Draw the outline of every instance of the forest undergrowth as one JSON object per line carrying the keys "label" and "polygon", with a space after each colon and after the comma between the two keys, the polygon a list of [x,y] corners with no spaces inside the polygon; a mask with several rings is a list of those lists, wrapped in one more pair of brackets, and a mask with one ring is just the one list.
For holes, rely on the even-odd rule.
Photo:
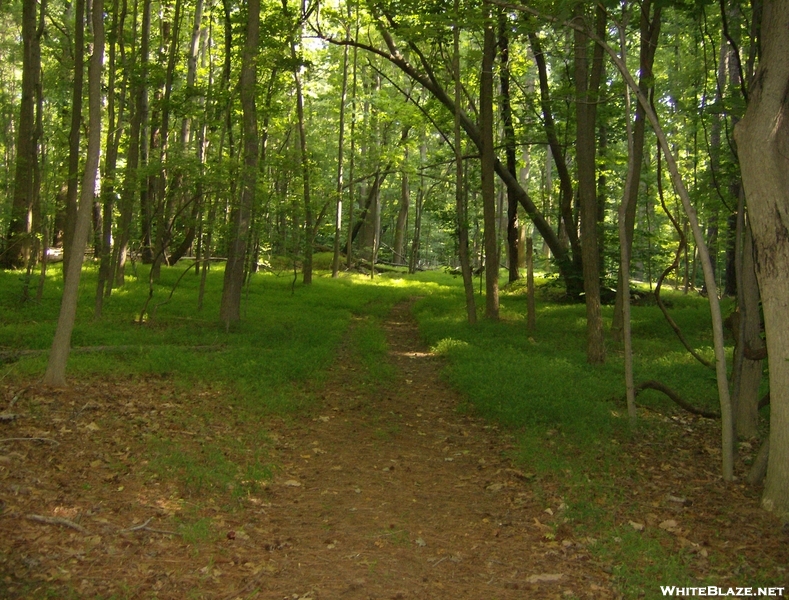
{"label": "forest undergrowth", "polygon": [[[759,508],[759,488],[721,481],[718,422],[686,414],[655,392],[640,395],[639,426],[631,432],[624,417],[621,350],[609,340],[609,361],[600,368],[585,364],[583,307],[540,300],[535,332],[526,331],[525,300],[517,285],[502,294],[502,321],[469,327],[464,320],[460,283],[447,274],[425,273],[414,276],[318,278],[311,287],[294,286],[287,275],[256,274],[245,294],[243,323],[226,331],[216,318],[222,271],[211,273],[203,312],[196,312],[197,277],[182,278],[172,297],[141,325],[137,320],[148,289],[144,276],[114,293],[98,322],[89,314],[95,274],[85,276],[66,391],[39,387],[57,312],[59,279],[49,280],[42,303],[21,303],[19,273],[0,273],[0,389],[0,509],[0,590],[6,598],[72,597],[329,598],[339,590],[353,597],[454,597],[481,572],[502,597],[614,597],[660,597],[659,585],[782,586],[789,580],[789,532]],[[679,346],[656,307],[633,306],[637,380],[659,379],[698,406],[714,410],[714,378]],[[365,499],[373,508],[418,474],[471,507],[493,502],[488,511],[441,525],[445,540],[434,547],[423,513],[380,514],[381,524],[357,529],[334,514],[313,522],[305,515],[350,508],[335,498]],[[672,314],[704,353],[712,350],[704,298],[675,294]],[[401,343],[427,362],[418,368],[399,363],[405,351],[393,351],[392,309],[415,296],[411,311],[418,324]],[[489,552],[535,554],[533,562],[506,570],[499,555],[470,552],[468,535]],[[310,588],[287,588],[299,560],[316,575]],[[758,449],[758,439],[739,444],[738,476],[742,477]],[[166,299],[182,270],[165,268],[153,301]],[[272,516],[280,510],[305,527],[294,534]],[[420,402],[435,399],[432,418],[421,421]],[[415,378],[440,375],[412,394]],[[330,551],[340,548],[355,550],[336,563]],[[420,577],[405,580],[403,566]],[[436,563],[452,569],[436,576]],[[436,459],[419,466],[435,449]]]}

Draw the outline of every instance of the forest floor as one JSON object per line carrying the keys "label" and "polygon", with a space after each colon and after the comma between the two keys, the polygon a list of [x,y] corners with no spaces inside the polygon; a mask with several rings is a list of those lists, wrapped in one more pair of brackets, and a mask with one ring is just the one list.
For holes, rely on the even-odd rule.
{"label": "forest floor", "polygon": [[[178,385],[165,379],[116,381],[75,381],[68,390],[3,386],[2,409],[19,416],[0,425],[0,598],[18,598],[407,599],[518,599],[627,598],[615,578],[616,564],[594,549],[597,541],[563,517],[566,507],[562,477],[530,474],[514,462],[515,442],[512,435],[459,408],[464,402],[440,377],[441,361],[422,346],[407,304],[400,304],[384,324],[391,375],[384,383],[370,379],[351,350],[345,347],[327,378],[316,386],[317,402],[290,416],[244,420],[222,390]],[[612,474],[611,487],[623,491],[624,499],[599,498],[631,532],[655,532],[663,546],[683,556],[701,582],[712,575],[719,584],[744,585],[757,568],[767,569],[775,587],[787,584],[789,533],[759,508],[757,492],[740,485],[724,485],[716,475],[716,428],[700,419],[681,423],[668,444],[647,437],[630,443],[629,453],[643,469],[643,482]],[[653,589],[638,596],[660,597],[659,586],[693,583],[655,580]],[[268,480],[259,484],[260,455],[271,468]]]}

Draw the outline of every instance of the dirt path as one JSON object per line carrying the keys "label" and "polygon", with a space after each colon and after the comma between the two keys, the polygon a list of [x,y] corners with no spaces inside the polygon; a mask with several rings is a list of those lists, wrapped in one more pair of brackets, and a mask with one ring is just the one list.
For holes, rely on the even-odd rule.
{"label": "dirt path", "polygon": [[318,417],[279,432],[279,460],[284,469],[269,490],[266,525],[278,541],[272,551],[277,572],[260,580],[263,598],[322,598],[518,599],[614,597],[606,574],[591,562],[582,542],[562,537],[562,530],[546,524],[561,515],[561,499],[537,498],[528,477],[513,467],[506,456],[508,437],[477,418],[457,413],[458,396],[439,378],[440,363],[421,344],[407,304],[397,306],[385,326],[395,378],[387,389],[366,389],[354,381],[353,369],[338,369],[325,388],[324,404]]}
{"label": "dirt path", "polygon": [[[74,381],[68,390],[51,390],[32,384],[23,390],[2,385],[2,406],[18,414],[0,424],[0,598],[65,598],[267,600],[393,599],[456,600],[614,598],[607,574],[588,555],[584,540],[573,539],[562,523],[562,502],[512,466],[506,455],[512,441],[501,431],[456,410],[460,398],[439,379],[440,362],[422,347],[407,304],[398,306],[384,325],[393,375],[385,385],[375,384],[359,363],[346,354],[320,389],[324,397],[311,412],[287,419],[265,418],[263,423],[240,417],[221,389],[186,388],[163,378]],[[256,452],[280,468],[266,488],[237,493],[242,471]],[[261,429],[270,432],[273,442],[260,441]]]}

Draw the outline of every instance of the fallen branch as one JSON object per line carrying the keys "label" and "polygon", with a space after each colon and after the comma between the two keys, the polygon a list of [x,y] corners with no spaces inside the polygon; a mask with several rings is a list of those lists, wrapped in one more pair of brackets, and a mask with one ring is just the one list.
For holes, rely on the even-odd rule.
{"label": "fallen branch", "polygon": [[150,522],[152,521],[153,517],[150,517],[150,518],[140,525],[135,526],[120,530],[123,532],[129,532],[138,530],[145,529]]}
{"label": "fallen branch", "polygon": [[3,443],[13,441],[35,441],[48,442],[57,446],[61,444],[57,441],[51,438],[35,437],[15,437],[13,438],[6,438],[0,439],[0,443]]}
{"label": "fallen branch", "polygon": [[695,407],[683,399],[673,390],[667,386],[657,381],[649,380],[638,384],[635,388],[636,397],[642,391],[646,389],[650,389],[661,392],[668,397],[687,412],[707,418],[711,418],[715,419],[720,418],[720,413],[707,411]]}
{"label": "fallen branch", "polygon": [[90,533],[82,526],[68,519],[61,517],[49,517],[33,514],[29,514],[25,516],[29,520],[41,523],[47,524],[64,526],[78,531],[84,534]]}
{"label": "fallen branch", "polygon": [[146,521],[139,525],[119,530],[122,532],[145,531],[156,533],[171,535],[181,535],[180,533],[173,531],[154,528],[148,527],[148,525],[153,519],[153,517],[149,517]]}

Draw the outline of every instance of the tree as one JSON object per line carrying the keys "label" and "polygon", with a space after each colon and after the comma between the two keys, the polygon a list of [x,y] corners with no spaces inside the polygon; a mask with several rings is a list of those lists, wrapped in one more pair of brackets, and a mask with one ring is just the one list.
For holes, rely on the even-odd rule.
{"label": "tree", "polygon": [[100,155],[102,115],[102,95],[101,90],[104,47],[104,17],[103,0],[93,0],[91,18],[93,33],[93,46],[88,69],[89,110],[87,154],[73,239],[71,249],[71,257],[65,282],[57,326],[43,382],[48,385],[62,387],[66,385],[65,376],[73,328],[75,323],[80,275],[91,221],[91,215]]}
{"label": "tree", "polygon": [[227,324],[240,320],[240,309],[251,212],[255,196],[258,167],[258,135],[255,93],[257,78],[257,58],[260,22],[260,0],[250,0],[247,5],[247,21],[241,73],[240,90],[243,113],[244,141],[244,164],[240,200],[233,210],[231,220],[233,230],[225,273],[220,312],[220,319]]}
{"label": "tree", "polygon": [[[36,99],[36,88],[40,81],[41,60],[40,41],[43,31],[37,29],[37,8],[35,0],[28,0],[23,3],[22,32],[23,54],[21,101],[20,99],[16,147],[16,167],[11,215],[6,246],[0,258],[0,265],[6,268],[20,268],[27,264],[31,250],[32,219],[34,198],[39,194],[34,189],[36,164],[38,160],[35,111]],[[41,0],[40,11],[43,16],[45,8],[45,1]]]}
{"label": "tree", "polygon": [[764,314],[771,394],[770,425],[770,452],[762,503],[765,508],[783,517],[789,516],[789,360],[789,320],[787,316],[787,290],[789,286],[789,154],[787,144],[789,137],[789,101],[785,92],[789,86],[789,15],[785,2],[778,0],[765,0],[761,34],[761,58],[750,90],[748,106],[744,117],[735,128],[735,135],[753,236],[758,278]]}
{"label": "tree", "polygon": [[493,125],[493,66],[495,55],[495,34],[490,13],[491,7],[486,3],[482,6],[485,13],[484,38],[482,57],[482,69],[480,77],[479,120],[481,164],[481,186],[484,220],[486,301],[486,317],[495,321],[499,316],[498,279],[499,273],[498,246],[496,238],[495,215],[495,155]]}
{"label": "tree", "polygon": [[[605,360],[605,355],[599,281],[599,239],[597,227],[596,156],[596,118],[599,89],[603,71],[603,51],[601,45],[594,44],[592,64],[590,69],[588,54],[588,38],[583,26],[574,30],[574,60],[576,119],[576,157],[578,173],[578,193],[581,209],[580,217],[584,288],[587,319],[587,361],[591,364],[602,364]],[[604,9],[598,6],[596,11],[595,28],[598,38],[603,39],[606,28],[606,17]],[[576,5],[576,19],[577,23],[583,23],[583,10],[581,5]]]}

